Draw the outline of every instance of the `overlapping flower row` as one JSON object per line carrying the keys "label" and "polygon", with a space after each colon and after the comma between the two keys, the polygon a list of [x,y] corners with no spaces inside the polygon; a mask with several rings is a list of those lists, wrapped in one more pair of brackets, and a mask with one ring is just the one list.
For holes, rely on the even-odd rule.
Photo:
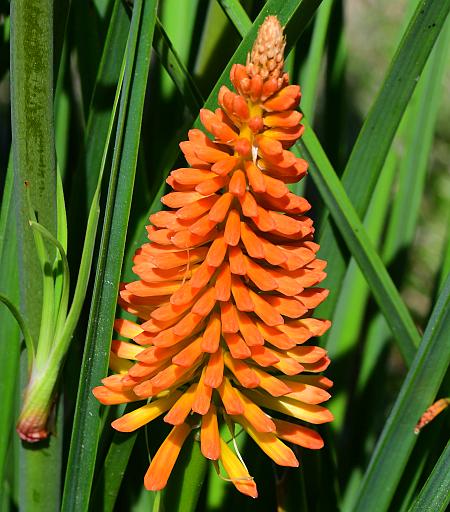
{"label": "overlapping flower row", "polygon": [[260,74],[252,75],[250,66],[235,65],[230,73],[237,94],[222,86],[219,95],[220,108],[213,112],[203,109],[199,115],[205,128],[214,138],[214,142],[199,130],[190,130],[188,140],[180,145],[190,167],[173,170],[167,181],[174,190],[161,200],[169,209],[152,215],[147,229],[150,242],[136,252],[133,270],[140,280],[124,285],[120,293],[120,306],[142,320],[141,324],[123,320],[116,320],[115,329],[120,335],[135,342],[113,340],[110,367],[118,373],[105,378],[94,393],[103,404],[114,404],[152,398],[152,402],[114,421],[114,429],[132,431],[165,413],[164,419],[173,429],[154,458],[145,479],[146,488],[155,490],[164,487],[182,444],[192,428],[200,424],[201,450],[205,457],[220,461],[240,492],[256,497],[256,487],[247,470],[219,434],[220,418],[240,424],[263,450],[279,465],[298,466],[295,454],[282,440],[310,448],[320,448],[323,443],[318,433],[292,420],[286,422],[286,416],[314,424],[331,421],[331,413],[319,404],[329,399],[330,380],[318,374],[328,366],[329,360],[323,348],[303,345],[309,338],[324,334],[330,322],[310,317],[312,310],[325,299],[328,291],[314,286],[324,279],[325,262],[316,258],[318,247],[312,240],[314,230],[310,219],[303,214],[311,207],[306,200],[290,192],[286,184],[298,181],[306,173],[307,163],[287,150],[301,136],[300,113],[295,110],[300,100],[300,87],[287,85],[287,75],[278,73],[263,80]]}

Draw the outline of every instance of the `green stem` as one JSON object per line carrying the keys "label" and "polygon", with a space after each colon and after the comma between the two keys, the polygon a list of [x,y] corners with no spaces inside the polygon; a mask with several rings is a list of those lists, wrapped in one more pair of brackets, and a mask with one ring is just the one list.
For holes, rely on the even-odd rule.
{"label": "green stem", "polygon": [[[20,309],[34,340],[38,339],[41,322],[42,306],[42,274],[36,253],[23,186],[24,181],[30,182],[31,202],[40,224],[45,225],[52,235],[56,236],[56,184],[53,95],[53,0],[11,0],[11,65],[10,69],[11,89],[12,146],[15,182],[15,195],[14,199],[17,226]],[[62,432],[47,445],[41,446],[39,450],[33,450],[25,445],[19,447],[19,473],[18,477],[19,497],[18,509],[50,512],[59,510],[60,489]],[[54,247],[48,247],[50,254],[55,254]],[[22,371],[28,377],[26,364]]]}

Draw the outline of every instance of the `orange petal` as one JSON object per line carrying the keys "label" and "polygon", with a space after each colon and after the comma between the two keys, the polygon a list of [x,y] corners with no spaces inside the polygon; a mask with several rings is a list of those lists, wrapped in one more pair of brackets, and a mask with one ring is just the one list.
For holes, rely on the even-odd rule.
{"label": "orange petal", "polygon": [[251,497],[256,498],[258,495],[256,485],[246,469],[238,458],[229,447],[227,443],[220,439],[220,450],[221,448],[220,460],[231,481],[240,492]]}
{"label": "orange petal", "polygon": [[131,339],[143,332],[143,329],[137,324],[129,320],[123,319],[116,319],[114,322],[114,330],[120,335],[127,338]]}
{"label": "orange petal", "polygon": [[174,391],[168,396],[151,402],[117,419],[110,424],[115,429],[121,432],[131,432],[154,420],[155,419],[173,406],[173,405],[182,394],[180,391]]}
{"label": "orange petal", "polygon": [[217,276],[215,285],[216,295],[217,300],[223,301],[225,302],[229,300],[231,291],[231,273],[229,265],[225,262],[221,267]]}
{"label": "orange petal", "polygon": [[225,227],[224,236],[225,243],[231,246],[235,246],[239,243],[240,237],[240,216],[237,210],[233,209],[229,212]]}
{"label": "orange petal", "polygon": [[175,355],[172,359],[173,364],[185,367],[190,367],[203,352],[201,347],[202,341],[202,337],[198,337],[198,338],[191,342],[182,350]]}
{"label": "orange petal", "polygon": [[276,427],[276,435],[282,439],[305,448],[314,449],[321,449],[324,445],[323,439],[321,437],[317,432],[309,428],[284,421],[278,419],[274,419]]}
{"label": "orange petal", "polygon": [[221,176],[226,175],[234,169],[238,162],[240,158],[233,156],[229,156],[215,163],[211,168],[211,170]]}
{"label": "orange petal", "polygon": [[254,311],[255,307],[250,295],[249,290],[245,284],[236,275],[232,275],[232,283],[231,287],[233,296],[237,307],[240,311]]}
{"label": "orange petal", "polygon": [[258,329],[253,321],[250,316],[243,312],[238,311],[238,317],[239,329],[247,345],[251,347],[264,344],[264,339],[261,333]]}
{"label": "orange petal", "polygon": [[[215,227],[218,223],[215,221],[211,221],[208,216],[208,214],[205,214],[196,221],[188,228],[191,233],[197,236],[203,237],[208,235]],[[180,247],[188,247],[188,245],[181,245],[177,243],[174,236],[172,240],[174,244]],[[193,244],[190,246],[197,245],[198,244]]]}
{"label": "orange petal", "polygon": [[207,264],[213,267],[219,267],[222,263],[224,259],[228,247],[225,241],[223,236],[222,236],[215,239],[211,245],[207,255],[206,260]]}
{"label": "orange petal", "polygon": [[280,332],[279,328],[266,325],[260,322],[256,322],[257,328],[259,329],[265,340],[269,341],[273,345],[278,348],[283,350],[290,349],[296,346],[296,342],[292,340],[284,333]]}
{"label": "orange petal", "polygon": [[251,356],[251,352],[249,348],[242,338],[238,334],[232,333],[225,333],[223,336],[233,358],[238,359],[245,359]]}
{"label": "orange petal", "polygon": [[231,273],[239,275],[245,275],[247,272],[246,265],[246,261],[244,256],[239,246],[234,247],[229,247],[229,258]]}
{"label": "orange petal", "polygon": [[310,423],[319,424],[329,422],[333,420],[333,415],[325,408],[319,405],[306,404],[295,400],[284,397],[278,397],[276,398],[267,396],[255,391],[249,390],[245,390],[244,393],[247,397],[262,407],[268,408]]}
{"label": "orange petal", "polygon": [[153,458],[144,480],[145,489],[154,491],[163,489],[166,485],[169,477],[183,444],[188,436],[191,430],[190,426],[186,424],[182,424],[174,427],[170,433],[162,444]]}
{"label": "orange petal", "polygon": [[218,460],[221,452],[220,447],[220,437],[219,433],[216,408],[212,403],[208,412],[202,417],[200,437],[201,449],[202,454],[207,458],[211,460]]}
{"label": "orange petal", "polygon": [[194,401],[192,406],[192,410],[197,413],[203,415],[207,413],[209,409],[211,401],[212,391],[213,388],[205,384],[205,380],[206,368],[204,368],[201,375],[195,394]]}
{"label": "orange petal", "polygon": [[321,347],[315,346],[300,346],[292,349],[287,352],[287,356],[288,355],[296,360],[301,363],[315,363],[327,355],[327,351]]}
{"label": "orange petal", "polygon": [[[195,395],[195,392],[197,388],[197,384],[193,384],[183,393],[179,392],[181,394],[174,405],[170,409],[164,418],[164,422],[174,425],[181,425],[189,415],[191,411]],[[169,396],[173,393],[172,391]]]}
{"label": "orange petal", "polygon": [[284,323],[283,317],[279,313],[275,308],[260,295],[257,294],[250,290],[250,296],[252,301],[254,305],[254,311],[261,319],[266,325],[273,326],[279,325]]}
{"label": "orange petal", "polygon": [[247,190],[239,199],[244,216],[254,218],[258,216],[258,205],[255,199],[252,194]]}
{"label": "orange petal", "polygon": [[292,450],[286,445],[278,439],[277,435],[272,432],[259,432],[244,418],[239,420],[244,428],[263,451],[278,465],[292,467],[298,467],[299,463]]}
{"label": "orange petal", "polygon": [[224,366],[223,351],[221,347],[219,347],[216,353],[210,355],[208,363],[206,368],[205,379],[205,384],[213,388],[217,388],[221,385],[223,378]]}
{"label": "orange petal", "polygon": [[216,291],[214,287],[210,287],[198,300],[195,304],[192,309],[192,313],[198,314],[202,317],[206,316],[210,313],[214,306],[216,302]]}
{"label": "orange petal", "polygon": [[250,186],[256,193],[264,193],[266,189],[266,186],[263,174],[257,166],[252,162],[247,161],[245,164],[246,171]]}
{"label": "orange petal", "polygon": [[211,221],[222,222],[225,218],[228,212],[230,206],[233,199],[233,194],[227,192],[220,196],[216,203],[209,210],[208,216]]}
{"label": "orange petal", "polygon": [[286,384],[290,387],[292,391],[285,395],[289,398],[311,404],[318,404],[328,400],[331,396],[328,392],[323,389],[322,388],[299,382],[293,381],[283,379]]}
{"label": "orange petal", "polygon": [[142,362],[149,365],[156,363],[171,357],[180,351],[180,344],[165,348],[154,346],[148,348],[143,350],[139,355],[138,353],[137,359]]}
{"label": "orange petal", "polygon": [[176,212],[176,217],[181,220],[182,219],[195,219],[199,217],[209,211],[214,207],[215,203],[219,200],[219,196],[215,195],[209,196],[205,198],[197,192],[192,192],[199,199],[184,203],[186,204]]}
{"label": "orange petal", "polygon": [[252,346],[251,349],[251,358],[261,366],[265,367],[272,366],[279,363],[280,359],[275,355],[273,351],[264,346]]}
{"label": "orange petal", "polygon": [[290,318],[296,319],[300,317],[305,314],[308,310],[297,300],[295,298],[278,296],[274,295],[263,295],[263,299],[267,302],[276,310],[281,314],[289,317]]}
{"label": "orange petal", "polygon": [[222,384],[217,388],[221,399],[227,413],[231,415],[236,415],[243,414],[244,410],[245,410],[243,402],[240,399],[235,391],[235,389],[227,378],[224,378]]}
{"label": "orange petal", "polygon": [[253,371],[257,374],[260,380],[259,386],[273,396],[282,396],[292,391],[286,382],[266,372],[257,367],[253,367]]}
{"label": "orange petal", "polygon": [[235,307],[232,303],[228,302],[221,302],[220,305],[221,314],[222,332],[225,333],[234,333],[238,332],[239,328],[238,313]]}
{"label": "orange petal", "polygon": [[112,340],[111,349],[118,357],[126,359],[136,359],[139,354],[144,350],[142,347],[135,344],[117,340]]}
{"label": "orange petal", "polygon": [[[239,397],[244,403],[245,409],[243,416],[252,426],[257,432],[275,432],[276,428],[275,424],[271,418],[260,408],[258,406],[237,390],[236,391]],[[237,421],[240,422],[240,418],[238,416]]]}
{"label": "orange petal", "polygon": [[199,324],[204,317],[193,312],[191,312],[186,315],[171,329],[173,333],[177,336],[181,336],[185,337],[193,333],[194,330]]}
{"label": "orange petal", "polygon": [[216,268],[211,266],[205,261],[199,267],[194,274],[190,280],[189,284],[191,288],[197,290],[206,286],[216,271]]}
{"label": "orange petal", "polygon": [[203,199],[203,196],[195,191],[193,192],[173,192],[166,195],[161,198],[161,202],[165,205],[171,208],[181,208],[186,205],[194,203],[196,201]]}
{"label": "orange petal", "polygon": [[170,298],[170,303],[176,306],[184,305],[192,302],[201,289],[197,288],[193,288],[189,282],[183,284]]}
{"label": "orange petal", "polygon": [[245,257],[246,269],[247,275],[260,290],[266,291],[275,290],[278,288],[278,284],[276,280],[272,277],[268,271],[253,261],[249,258]]}
{"label": "orange petal", "polygon": [[258,387],[260,381],[258,375],[253,371],[251,367],[242,361],[233,358],[227,351],[224,356],[225,364],[228,367],[241,385],[245,387],[250,388]]}
{"label": "orange petal", "polygon": [[228,188],[230,193],[236,196],[243,196],[246,190],[246,181],[245,176],[242,170],[239,169],[233,172]]}
{"label": "orange petal", "polygon": [[220,342],[221,326],[220,316],[217,312],[213,312],[209,319],[208,324],[204,332],[202,340],[201,347],[204,352],[213,353],[217,351]]}
{"label": "orange petal", "polygon": [[241,222],[241,238],[245,248],[248,254],[253,258],[264,258],[264,247],[259,238],[248,226],[245,222]]}
{"label": "orange petal", "polygon": [[98,386],[93,389],[92,392],[99,402],[105,405],[112,405],[126,403],[141,400],[133,391],[125,391],[121,392],[117,391],[113,391],[104,386]]}

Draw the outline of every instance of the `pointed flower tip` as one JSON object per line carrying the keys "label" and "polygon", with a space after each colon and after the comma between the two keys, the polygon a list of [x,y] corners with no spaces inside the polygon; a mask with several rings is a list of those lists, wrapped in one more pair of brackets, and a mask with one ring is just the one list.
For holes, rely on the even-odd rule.
{"label": "pointed flower tip", "polygon": [[276,16],[268,16],[260,27],[254,44],[252,50],[247,59],[247,71],[251,77],[259,75],[263,81],[269,78],[274,78],[277,80],[282,76],[284,63],[284,50],[286,42],[283,32],[283,28]]}

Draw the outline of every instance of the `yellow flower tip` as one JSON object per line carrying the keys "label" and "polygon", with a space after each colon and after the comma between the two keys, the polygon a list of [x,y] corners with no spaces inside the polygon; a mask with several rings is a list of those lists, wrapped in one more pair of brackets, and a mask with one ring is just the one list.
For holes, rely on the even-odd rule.
{"label": "yellow flower tip", "polygon": [[240,492],[253,498],[258,498],[258,493],[256,485],[248,471],[239,459],[224,440],[220,438],[220,447],[221,449],[220,460],[230,480]]}

